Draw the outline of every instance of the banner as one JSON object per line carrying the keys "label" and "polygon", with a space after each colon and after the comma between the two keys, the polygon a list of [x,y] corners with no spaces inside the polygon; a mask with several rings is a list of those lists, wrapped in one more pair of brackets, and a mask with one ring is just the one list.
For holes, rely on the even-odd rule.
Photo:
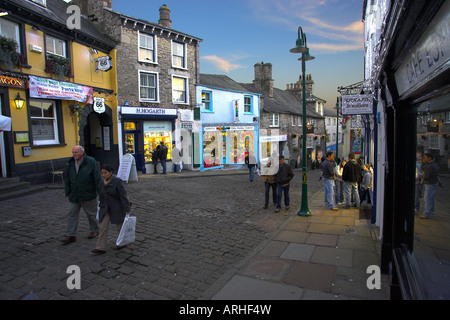
{"label": "banner", "polygon": [[42,78],[34,76],[29,76],[29,83],[30,97],[35,98],[55,99],[64,100],[72,100],[77,101],[83,103],[92,104],[93,100],[93,88],[72,83],[58,81],[50,79]]}

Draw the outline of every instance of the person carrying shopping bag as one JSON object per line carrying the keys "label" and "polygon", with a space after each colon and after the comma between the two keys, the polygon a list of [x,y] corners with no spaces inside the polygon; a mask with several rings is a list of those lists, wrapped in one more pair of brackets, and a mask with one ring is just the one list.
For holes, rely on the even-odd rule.
{"label": "person carrying shopping bag", "polygon": [[[108,227],[109,228],[109,223],[117,225],[117,232],[120,232],[125,216],[130,215],[130,203],[121,179],[113,175],[113,167],[107,164],[101,165],[101,173],[102,179],[99,188],[99,221],[100,225],[99,236],[95,248],[91,252],[98,254],[106,253]],[[122,247],[117,246],[117,250]]]}

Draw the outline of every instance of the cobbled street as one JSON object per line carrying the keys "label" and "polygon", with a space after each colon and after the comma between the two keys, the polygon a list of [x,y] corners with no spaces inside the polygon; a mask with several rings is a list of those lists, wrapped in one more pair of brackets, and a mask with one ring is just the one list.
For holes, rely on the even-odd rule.
{"label": "cobbled street", "polygon": [[[220,287],[222,280],[232,273],[236,266],[273,235],[288,217],[299,210],[301,199],[301,171],[297,169],[291,188],[291,209],[275,213],[272,205],[266,210],[262,209],[264,201],[264,184],[259,176],[250,184],[246,170],[233,174],[197,176],[187,174],[149,175],[139,176],[139,182],[131,182],[125,186],[133,203],[132,215],[137,216],[136,242],[120,250],[115,249],[116,231],[114,225],[110,227],[108,237],[109,248],[106,254],[96,256],[91,252],[96,240],[87,240],[88,226],[85,214],[81,210],[76,242],[64,246],[59,240],[64,236],[67,220],[68,204],[61,183],[58,188],[53,185],[43,192],[0,202],[0,299],[20,299],[26,296],[41,300],[56,299],[209,299]],[[67,283],[69,275],[67,268],[72,265],[80,266],[81,274],[81,289],[68,290]],[[320,172],[316,170],[308,173],[309,184],[308,193],[313,194],[324,186],[318,179]]]}

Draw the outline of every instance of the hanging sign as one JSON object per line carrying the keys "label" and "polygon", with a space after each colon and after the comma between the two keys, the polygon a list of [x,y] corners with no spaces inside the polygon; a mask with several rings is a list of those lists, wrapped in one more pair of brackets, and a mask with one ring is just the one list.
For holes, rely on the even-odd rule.
{"label": "hanging sign", "polygon": [[351,115],[372,114],[373,112],[373,95],[347,95],[342,97],[342,115]]}
{"label": "hanging sign", "polygon": [[72,100],[77,101],[83,103],[91,104],[93,101],[93,88],[72,83],[56,81],[51,79],[37,77],[35,76],[29,76],[29,85],[30,97],[35,98],[53,99],[66,100]]}
{"label": "hanging sign", "polygon": [[110,56],[104,56],[106,57],[101,57],[97,59],[96,58],[97,64],[97,70],[104,71],[104,72],[108,71],[113,68],[111,58]]}
{"label": "hanging sign", "polygon": [[98,97],[94,97],[93,100],[94,100],[93,105],[93,110],[96,112],[100,114],[105,112],[106,110],[104,101],[106,100],[103,98]]}
{"label": "hanging sign", "polygon": [[233,100],[233,104],[234,118],[235,121],[239,121],[239,100]]}

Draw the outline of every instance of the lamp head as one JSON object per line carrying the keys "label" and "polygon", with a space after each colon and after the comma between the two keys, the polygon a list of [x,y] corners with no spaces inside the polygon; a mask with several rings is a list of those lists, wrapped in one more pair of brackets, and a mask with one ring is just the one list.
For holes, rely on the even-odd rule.
{"label": "lamp head", "polygon": [[305,36],[303,32],[301,27],[299,27],[298,30],[298,38],[296,41],[296,47],[293,48],[289,51],[292,53],[303,53],[307,52],[308,49],[306,45],[306,41]]}
{"label": "lamp head", "polygon": [[22,109],[24,105],[25,100],[21,98],[20,94],[18,92],[17,95],[15,99],[14,98],[15,105],[17,109]]}

